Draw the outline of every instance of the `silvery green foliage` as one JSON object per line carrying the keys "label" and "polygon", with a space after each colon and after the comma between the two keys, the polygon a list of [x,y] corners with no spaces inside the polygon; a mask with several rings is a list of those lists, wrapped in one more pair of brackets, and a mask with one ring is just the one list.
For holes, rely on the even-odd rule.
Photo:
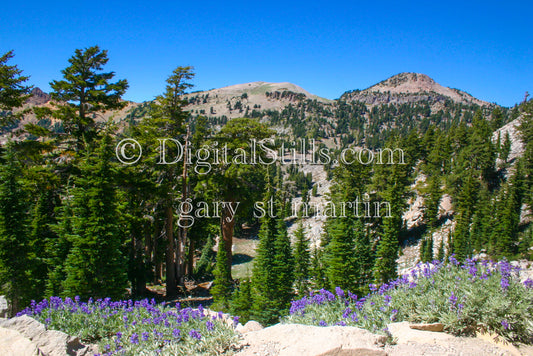
{"label": "silvery green foliage", "polygon": [[528,280],[523,283],[519,282],[517,270],[506,261],[497,262],[468,260],[460,265],[455,258],[451,257],[448,263],[438,262],[420,264],[408,274],[381,286],[370,285],[371,293],[361,298],[337,287],[334,293],[323,289],[316,293],[292,302],[290,316],[285,319],[286,322],[325,326],[330,325],[348,325],[360,327],[375,332],[387,334],[387,325],[392,322],[407,321],[421,323],[443,322],[446,332],[461,335],[472,335],[477,331],[489,331],[496,332],[507,340],[514,342],[533,343],[533,281]]}
{"label": "silvery green foliage", "polygon": [[81,302],[78,297],[62,299],[58,297],[52,297],[39,303],[33,302],[31,306],[18,315],[29,315],[46,324],[47,328],[61,331],[77,336],[86,343],[97,343],[102,355],[152,355],[161,353],[167,355],[211,355],[222,354],[236,343],[237,338],[234,328],[239,319],[234,319],[234,325],[228,324],[222,314],[210,315],[201,306],[197,309],[183,308],[177,302],[174,308],[164,304],[158,304],[153,300],[132,301],[132,300],[112,302],[109,298],[95,301]]}

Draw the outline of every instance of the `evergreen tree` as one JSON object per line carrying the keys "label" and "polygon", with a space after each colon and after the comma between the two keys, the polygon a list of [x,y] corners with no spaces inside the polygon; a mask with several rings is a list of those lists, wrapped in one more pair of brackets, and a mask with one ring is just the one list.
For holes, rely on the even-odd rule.
{"label": "evergreen tree", "polygon": [[323,250],[317,247],[312,250],[311,258],[310,279],[312,289],[320,289],[327,288],[328,284],[326,274],[326,268],[323,261],[324,257],[323,256]]}
{"label": "evergreen tree", "polygon": [[372,281],[372,269],[374,265],[374,254],[370,240],[370,235],[369,231],[363,232],[362,222],[358,219],[354,224],[354,231],[356,231],[354,253],[354,264],[356,267],[355,287],[352,291],[361,295],[366,295],[369,291],[368,286]]}
{"label": "evergreen tree", "polygon": [[433,261],[433,240],[432,236],[430,236],[422,241],[422,245],[420,252],[420,260],[423,262],[429,262]]}
{"label": "evergreen tree", "polygon": [[32,290],[31,298],[35,300],[41,300],[45,295],[46,286],[48,281],[50,262],[47,253],[47,247],[58,238],[53,228],[57,223],[55,211],[60,204],[57,186],[58,182],[55,176],[41,172],[42,176],[42,181],[37,184],[38,192],[38,197],[32,212],[32,220],[30,225],[29,248],[31,263],[30,269],[32,278],[27,288]]}
{"label": "evergreen tree", "polygon": [[[258,235],[259,239],[259,244],[256,251],[256,256],[254,260],[252,280],[252,288],[253,302],[251,315],[253,319],[263,324],[271,324],[278,320],[279,312],[279,304],[276,298],[277,291],[276,286],[278,279],[273,269],[276,253],[275,249],[276,235],[276,219],[267,212],[261,220],[261,227]],[[271,187],[267,187],[267,192],[263,200],[265,206],[272,196]]]}
{"label": "evergreen tree", "polygon": [[110,136],[105,135],[102,139],[98,150],[93,154],[88,153],[80,165],[81,176],[75,180],[75,187],[72,191],[72,207],[73,211],[71,240],[72,246],[65,262],[66,279],[62,282],[65,295],[79,295],[83,297],[104,298],[102,297],[120,298],[125,295],[127,284],[127,262],[123,252],[122,232],[120,228],[120,217],[117,205],[116,185],[111,159],[113,153]]}
{"label": "evergreen tree", "polygon": [[294,271],[294,276],[296,289],[299,295],[303,295],[308,291],[308,286],[310,258],[309,241],[305,234],[304,228],[301,219],[295,232],[294,261],[295,266]]}
{"label": "evergreen tree", "polygon": [[521,116],[519,130],[520,128],[520,139],[524,145],[524,151],[522,159],[523,165],[523,173],[525,177],[523,191],[524,189],[524,202],[529,205],[530,211],[533,211],[533,100],[530,100],[522,105],[521,106]]}
{"label": "evergreen tree", "polygon": [[21,107],[28,98],[31,87],[25,86],[23,83],[27,81],[29,77],[21,75],[22,71],[15,65],[11,66],[6,63],[14,56],[13,51],[9,51],[0,57],[0,127],[7,125],[12,124],[14,120],[20,118],[20,114],[15,114],[11,111],[16,108]]}
{"label": "evergreen tree", "polygon": [[330,240],[327,246],[324,259],[326,266],[326,273],[329,284],[329,288],[333,290],[336,286],[345,289],[353,290],[355,280],[357,267],[355,261],[354,245],[355,245],[353,228],[346,218],[337,218],[330,226],[327,234],[330,234]]}
{"label": "evergreen tree", "polygon": [[437,259],[440,261],[444,261],[445,257],[444,242],[444,240],[442,239],[439,245]]}
{"label": "evergreen tree", "polygon": [[1,166],[0,173],[0,284],[10,303],[10,314],[12,315],[27,305],[29,300],[28,275],[30,265],[28,248],[29,234],[27,230],[28,217],[27,212],[27,202],[22,183],[20,179],[21,166],[14,153],[13,144],[9,143],[3,158],[4,162]]}
{"label": "evergreen tree", "polygon": [[216,254],[213,250],[215,244],[213,236],[209,234],[206,242],[203,248],[199,259],[195,267],[195,272],[194,274],[198,277],[204,277],[211,275],[213,271],[213,262],[216,261]]}
{"label": "evergreen tree", "polygon": [[[176,227],[174,203],[180,197],[185,199],[185,192],[180,190],[178,183],[181,176],[182,189],[187,186],[179,165],[174,160],[179,159],[181,148],[185,146],[184,137],[187,131],[185,125],[190,113],[184,109],[188,102],[182,96],[193,86],[189,82],[194,76],[193,67],[177,67],[167,79],[167,84],[164,93],[156,97],[155,101],[150,105],[150,115],[144,118],[134,130],[135,136],[142,146],[148,148],[143,155],[142,168],[150,172],[152,180],[156,182],[155,195],[156,205],[164,220],[163,230],[166,241],[165,260],[166,270],[166,296],[173,296],[177,294],[177,285],[183,282],[184,275],[185,247],[184,229],[180,230],[177,243],[175,231]],[[160,146],[157,151],[153,144],[162,137],[177,140],[179,144],[168,142],[165,146],[165,151]],[[153,164],[158,161],[162,164]]]}
{"label": "evergreen tree", "polygon": [[463,213],[459,213],[459,215],[457,218],[457,223],[454,231],[452,240],[453,244],[453,251],[456,255],[457,260],[462,261],[471,256],[472,252],[472,248],[470,238],[470,232],[469,228],[470,224],[470,219]]}
{"label": "evergreen tree", "polygon": [[515,168],[515,172],[506,185],[502,189],[496,211],[496,219],[497,223],[493,228],[493,234],[492,239],[494,247],[494,253],[499,256],[503,256],[509,259],[514,258],[518,250],[518,245],[519,241],[518,234],[518,226],[520,221],[522,202],[522,184],[523,180],[522,173],[522,166],[519,161]]}
{"label": "evergreen tree", "polygon": [[424,219],[428,226],[430,230],[437,227],[438,217],[440,202],[441,197],[442,197],[440,178],[438,174],[435,174],[428,178],[428,191],[426,194],[424,202],[425,209],[424,210]]}
{"label": "evergreen tree", "polygon": [[55,209],[57,216],[57,223],[51,226],[52,230],[56,234],[55,238],[49,240],[46,246],[47,265],[48,275],[45,293],[45,297],[64,295],[63,282],[66,279],[65,262],[72,246],[72,242],[75,237],[73,231],[73,221],[74,217],[73,208],[73,203],[71,198],[71,194],[70,182],[67,182],[64,196],[63,203]]}
{"label": "evergreen tree", "polygon": [[231,277],[230,268],[227,263],[227,253],[225,248],[224,248],[222,239],[219,239],[216,264],[214,272],[213,273],[215,277],[211,291],[214,301],[213,309],[224,311],[229,311],[232,291],[232,285],[233,283]]}
{"label": "evergreen tree", "polygon": [[62,121],[66,132],[75,139],[75,147],[78,152],[87,144],[91,143],[97,136],[99,129],[94,119],[96,114],[109,110],[116,110],[124,107],[127,103],[120,100],[128,87],[127,80],[120,80],[113,83],[109,82],[115,77],[115,72],[103,72],[103,67],[108,63],[107,50],[101,50],[97,45],[83,50],[77,48],[74,54],[69,60],[70,66],[62,70],[63,79],[58,81],[54,80],[49,84],[53,90],[51,97],[56,100],[53,104],[58,107],[53,111],[54,116]]}
{"label": "evergreen tree", "polygon": [[247,279],[241,281],[238,287],[233,294],[231,304],[231,308],[230,310],[232,315],[239,316],[239,320],[243,325],[250,320],[250,315],[252,307],[252,292],[251,281]]}
{"label": "evergreen tree", "polygon": [[213,138],[209,143],[217,147],[227,147],[227,157],[212,163],[212,172],[201,181],[195,189],[209,191],[213,198],[228,203],[222,208],[220,222],[222,235],[228,258],[228,265],[231,266],[232,258],[233,235],[235,230],[236,216],[232,216],[231,210],[238,211],[237,216],[246,216],[263,193],[265,168],[260,162],[270,162],[271,160],[266,158],[266,153],[257,151],[255,158],[249,157],[245,158],[251,150],[253,140],[259,141],[271,136],[274,132],[265,125],[255,120],[244,118],[236,118],[228,122]]}
{"label": "evergreen tree", "polygon": [[505,162],[503,163],[507,163],[511,149],[511,143],[512,145],[511,139],[509,133],[509,131],[506,131],[503,142],[500,147],[499,158]]}
{"label": "evergreen tree", "polygon": [[376,258],[373,273],[376,283],[380,284],[385,283],[392,279],[396,278],[397,274],[396,270],[399,247],[398,238],[399,231],[395,223],[392,218],[387,218],[383,224],[383,232],[376,251]]}
{"label": "evergreen tree", "polygon": [[284,218],[282,207],[278,211],[278,217],[276,223],[276,230],[274,244],[274,263],[272,267],[272,270],[275,275],[275,284],[272,286],[275,290],[275,302],[276,300],[279,315],[283,315],[288,311],[293,294],[294,274],[294,261],[289,237],[288,236],[286,224]]}

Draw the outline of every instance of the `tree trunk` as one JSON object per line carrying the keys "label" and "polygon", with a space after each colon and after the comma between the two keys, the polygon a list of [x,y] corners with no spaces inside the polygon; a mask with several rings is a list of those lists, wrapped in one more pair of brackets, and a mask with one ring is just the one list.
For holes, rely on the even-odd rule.
{"label": "tree trunk", "polygon": [[166,254],[166,297],[177,295],[176,264],[175,258],[176,256],[176,251],[173,232],[173,214],[172,203],[173,202],[169,201],[167,206],[165,209],[165,228],[167,241]]}
{"label": "tree trunk", "polygon": [[137,238],[136,247],[137,254],[136,257],[137,261],[136,266],[137,266],[136,277],[136,291],[138,295],[144,295],[146,290],[146,263],[145,265],[146,259],[146,248],[145,244],[143,240],[149,240],[149,235],[144,233],[144,238]]}
{"label": "tree trunk", "polygon": [[[221,221],[222,239],[224,242],[224,247],[226,250],[228,266],[230,271],[230,275],[231,277],[232,254],[233,235],[234,231],[235,221],[235,216],[232,216],[229,207],[225,206],[222,211]],[[232,201],[231,204],[234,207],[235,202]]]}
{"label": "tree trunk", "polygon": [[[177,250],[177,254],[176,262],[177,260],[178,281],[180,285],[184,285],[185,280],[185,276],[187,273],[187,261],[185,257],[185,253],[187,244],[187,227],[180,227],[179,234],[179,238]],[[188,126],[187,128],[187,134],[185,138],[184,155],[183,159],[182,182],[182,204],[186,202],[188,197],[188,173],[187,169],[188,155],[187,157],[188,149],[190,131]]]}
{"label": "tree trunk", "polygon": [[189,248],[187,266],[186,273],[187,275],[191,275],[193,274],[194,266],[194,254],[195,250],[194,241],[193,239],[189,239]]}

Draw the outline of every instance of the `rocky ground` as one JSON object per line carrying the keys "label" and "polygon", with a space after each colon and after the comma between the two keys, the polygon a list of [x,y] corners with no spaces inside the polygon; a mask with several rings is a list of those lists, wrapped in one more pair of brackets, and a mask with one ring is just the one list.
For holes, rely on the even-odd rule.
{"label": "rocky ground", "polygon": [[83,345],[77,337],[71,336],[62,332],[53,330],[47,330],[45,326],[39,322],[27,316],[13,318],[0,321],[0,355],[11,356],[86,356],[93,355],[98,352],[96,346],[92,345]]}
{"label": "rocky ground", "polygon": [[[518,356],[533,355],[533,347],[525,345],[517,346],[502,342],[495,335],[479,334],[475,337],[458,337],[442,332],[443,324],[410,324],[406,322],[388,324],[388,329],[392,337],[392,343],[386,336],[374,334],[366,330],[355,327],[345,327],[339,326],[323,327],[293,324],[278,324],[265,328],[255,321],[250,321],[244,326],[239,324],[236,330],[241,336],[239,345],[228,353],[237,356],[293,356],[297,355],[316,356],[349,356],[354,355],[363,356],[464,355],[482,356],[487,355]],[[13,356],[88,356],[98,352],[95,345],[83,345],[77,338],[58,331],[46,330],[44,325],[29,317],[24,316],[0,321],[0,355]]]}
{"label": "rocky ground", "polygon": [[[374,334],[360,328],[335,326],[325,327],[291,324],[279,324],[263,329],[257,330],[256,322],[250,322],[242,328],[241,350],[235,354],[241,356],[291,356],[295,355],[324,356],[342,355],[377,356],[398,356],[431,355],[437,356],[448,355],[533,355],[533,347],[524,345],[518,347],[498,341],[494,335],[479,335],[475,338],[457,337],[446,333],[426,330],[438,330],[443,326],[439,324],[419,325],[423,330],[413,329],[418,325],[411,325],[407,322],[389,324],[388,328],[394,339],[394,344],[386,343],[386,337]],[[246,327],[251,323],[250,330]]]}

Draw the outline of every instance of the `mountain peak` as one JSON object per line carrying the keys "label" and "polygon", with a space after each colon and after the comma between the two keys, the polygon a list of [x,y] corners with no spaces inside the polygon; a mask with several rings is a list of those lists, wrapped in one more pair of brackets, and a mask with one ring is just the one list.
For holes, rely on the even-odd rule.
{"label": "mountain peak", "polygon": [[51,99],[49,94],[43,92],[40,88],[36,87],[34,88],[33,88],[27,101],[27,103],[31,104],[32,105],[42,105],[47,103]]}
{"label": "mountain peak", "polygon": [[[395,102],[409,102],[414,101],[427,100],[432,97],[448,98],[458,103],[469,104],[474,104],[482,106],[490,106],[491,104],[478,99],[463,91],[443,86],[436,82],[426,74],[407,72],[402,72],[378,83],[364,90],[347,95],[353,100],[360,100],[370,104],[379,104]],[[375,94],[379,94],[377,98]],[[405,97],[410,96],[410,98]]]}

